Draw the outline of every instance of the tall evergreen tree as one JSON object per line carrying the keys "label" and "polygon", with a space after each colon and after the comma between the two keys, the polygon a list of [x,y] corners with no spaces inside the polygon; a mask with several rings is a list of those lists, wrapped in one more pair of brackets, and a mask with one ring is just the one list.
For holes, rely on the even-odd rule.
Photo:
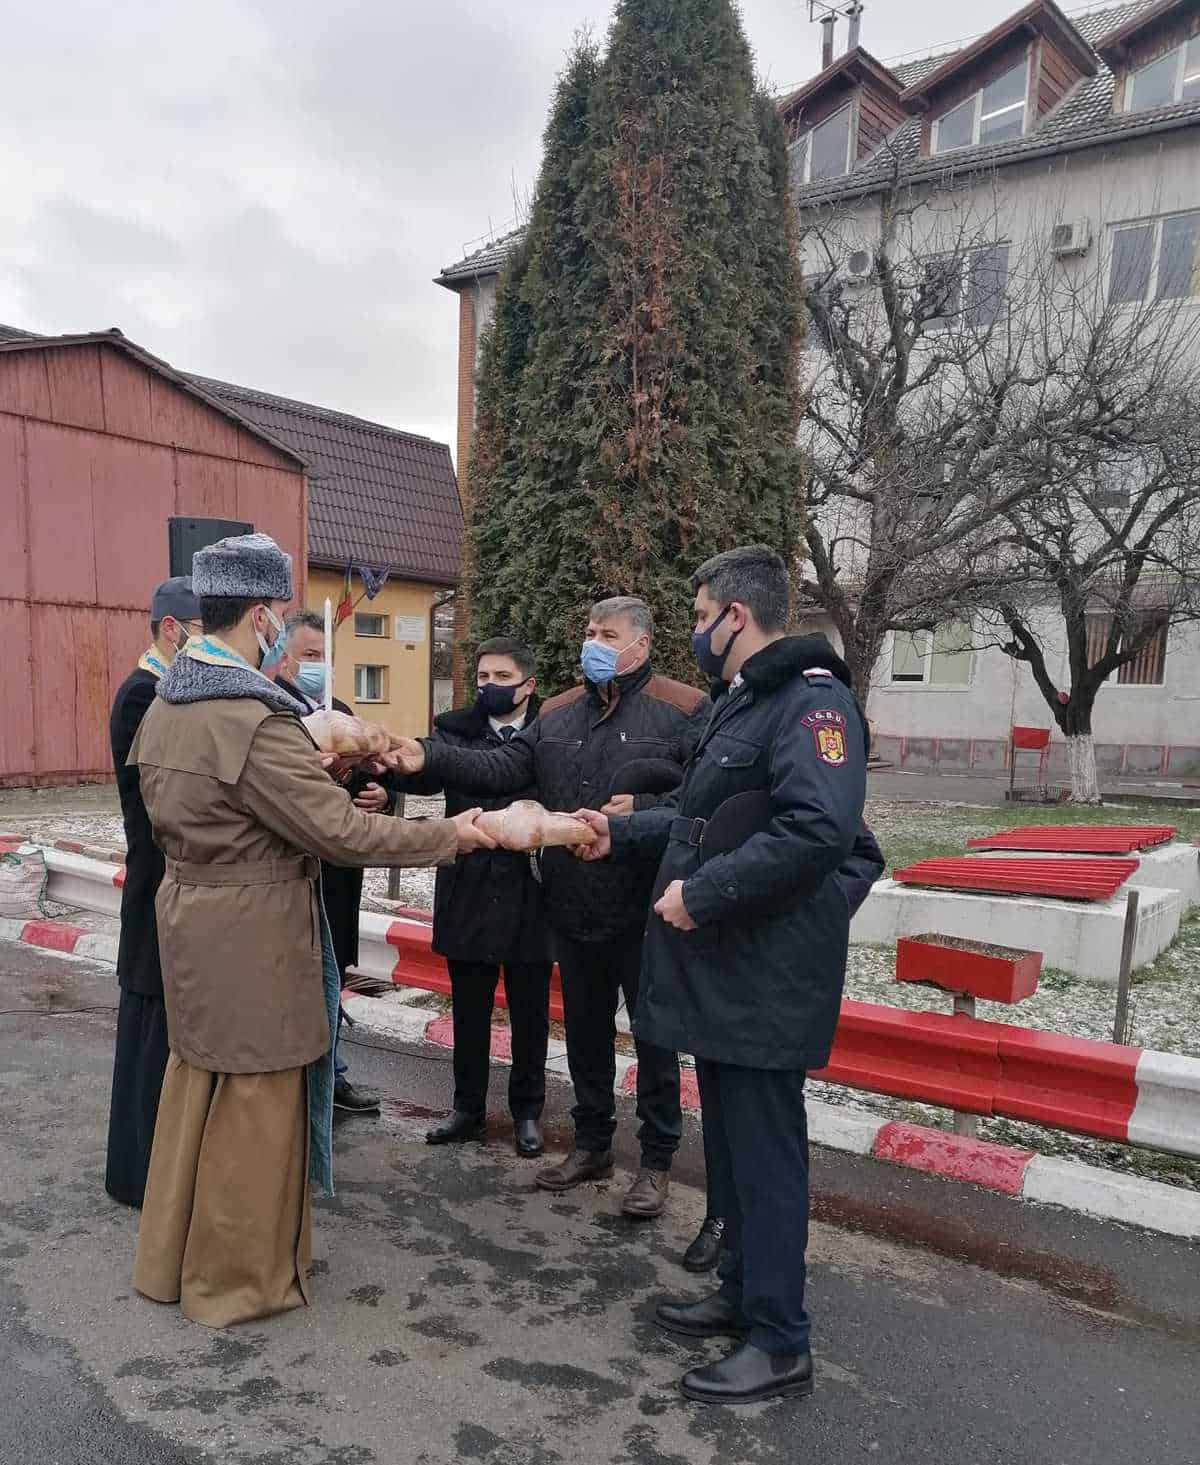
{"label": "tall evergreen tree", "polygon": [[788,554],[794,547],[793,509],[799,480],[795,357],[801,321],[783,136],[773,106],[756,89],[748,46],[730,0],[620,0],[604,60],[579,47],[560,84],[524,249],[510,264],[485,350],[471,539],[476,634],[513,626],[540,646],[545,679],[562,686],[575,676],[580,620],[590,600],[618,592],[644,595],[661,627],[655,659],[662,669],[691,678],[687,576],[702,558],[741,541],[766,540]]}

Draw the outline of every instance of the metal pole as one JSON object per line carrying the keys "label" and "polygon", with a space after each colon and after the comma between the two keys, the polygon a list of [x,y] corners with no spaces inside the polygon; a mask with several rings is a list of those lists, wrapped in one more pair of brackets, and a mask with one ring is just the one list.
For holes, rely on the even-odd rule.
{"label": "metal pole", "polygon": [[1125,1045],[1128,1041],[1129,1003],[1139,904],[1139,890],[1134,888],[1127,893],[1126,910],[1117,991],[1117,998],[1113,1032],[1113,1043]]}
{"label": "metal pole", "polygon": [[[388,873],[387,899],[398,901],[401,895],[400,886],[400,870],[395,867],[390,867]],[[394,812],[395,817],[399,818],[404,816],[405,796],[402,792],[397,794],[396,804]]]}
{"label": "metal pole", "polygon": [[[953,1129],[955,1134],[970,1138],[978,1138],[979,1119],[976,1115],[955,1110],[953,1116]],[[955,993],[953,997],[953,1014],[964,1015],[973,1019],[976,1017],[976,999],[973,994]]]}

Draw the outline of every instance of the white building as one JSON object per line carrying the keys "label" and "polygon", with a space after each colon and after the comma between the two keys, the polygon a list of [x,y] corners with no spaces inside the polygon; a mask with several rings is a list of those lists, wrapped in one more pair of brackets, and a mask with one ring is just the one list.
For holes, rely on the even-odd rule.
{"label": "white building", "polygon": [[[888,68],[856,44],[779,104],[793,143],[794,180],[801,221],[835,209],[860,242],[867,263],[881,199],[898,167],[909,184],[952,189],[967,207],[986,205],[1002,225],[988,267],[1005,270],[1021,250],[1054,250],[1057,269],[1109,273],[1117,261],[1127,298],[1172,299],[1180,310],[1200,310],[1200,0],[1132,0],[1068,18],[1051,0],[1032,0],[987,34],[955,51]],[[888,641],[878,662],[868,708],[881,754],[902,766],[998,771],[1005,766],[1011,725],[1051,726],[1051,718],[1026,666],[996,649],[962,650],[952,641],[922,633]],[[1113,677],[1100,693],[1094,719],[1100,773],[1200,774],[1200,631],[1173,629],[1159,643]],[[459,472],[463,480],[474,415],[474,375],[479,331],[490,312],[500,267],[516,235],[509,235],[447,267],[437,281],[460,297]],[[1055,681],[1065,686],[1065,653],[1060,651]],[[806,352],[805,370],[820,372],[813,352]]]}

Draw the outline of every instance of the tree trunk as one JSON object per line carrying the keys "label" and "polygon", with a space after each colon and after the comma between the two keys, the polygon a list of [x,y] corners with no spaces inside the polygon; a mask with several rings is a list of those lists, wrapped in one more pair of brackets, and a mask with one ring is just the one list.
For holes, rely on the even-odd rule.
{"label": "tree trunk", "polygon": [[1093,735],[1091,730],[1067,735],[1066,744],[1071,783],[1070,803],[1098,805],[1103,802],[1099,788]]}

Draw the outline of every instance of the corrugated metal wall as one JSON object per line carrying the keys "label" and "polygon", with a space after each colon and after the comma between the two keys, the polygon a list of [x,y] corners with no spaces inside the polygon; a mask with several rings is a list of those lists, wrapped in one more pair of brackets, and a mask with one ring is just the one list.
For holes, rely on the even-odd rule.
{"label": "corrugated metal wall", "polygon": [[290,458],[113,346],[86,344],[0,353],[0,730],[0,786],[61,783],[112,775],[107,726],[111,698],[147,644],[149,593],[169,573],[166,519],[173,514],[250,520],[293,555],[301,601],[304,593],[307,502],[304,475]]}

